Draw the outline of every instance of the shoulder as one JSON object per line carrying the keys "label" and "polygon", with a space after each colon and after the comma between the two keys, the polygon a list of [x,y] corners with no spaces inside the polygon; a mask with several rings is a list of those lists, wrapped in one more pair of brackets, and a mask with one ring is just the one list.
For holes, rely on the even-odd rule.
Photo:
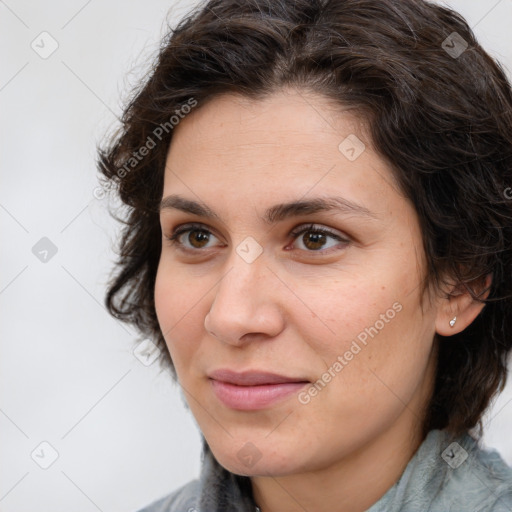
{"label": "shoulder", "polygon": [[449,442],[445,437],[441,437],[445,442],[440,444],[438,452],[441,456],[444,476],[439,496],[442,501],[453,501],[453,505],[470,506],[474,512],[508,512],[512,510],[512,468],[508,466],[496,450],[483,448],[477,440],[467,434],[455,441]]}
{"label": "shoulder", "polygon": [[197,512],[197,504],[199,499],[200,489],[200,484],[199,480],[194,480],[179,488],[170,494],[152,503],[137,512]]}
{"label": "shoulder", "polygon": [[411,460],[397,483],[375,504],[366,512],[423,512],[427,509],[431,512],[512,512],[512,469],[504,461],[496,450],[491,450],[481,447],[479,441],[467,433],[455,436],[440,430],[431,430]]}
{"label": "shoulder", "polygon": [[497,451],[493,449],[486,449],[479,447],[477,442],[474,440],[474,447],[468,459],[469,463],[466,473],[466,478],[471,479],[475,486],[479,486],[482,495],[484,499],[485,506],[482,510],[493,512],[507,512],[512,511],[512,468],[505,462]]}

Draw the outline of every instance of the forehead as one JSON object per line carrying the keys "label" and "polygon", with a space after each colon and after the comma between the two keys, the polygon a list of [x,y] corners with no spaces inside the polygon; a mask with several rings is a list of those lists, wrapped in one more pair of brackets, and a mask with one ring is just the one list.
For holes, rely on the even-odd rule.
{"label": "forehead", "polygon": [[251,197],[260,203],[271,196],[289,200],[310,194],[314,196],[341,195],[349,199],[354,196],[372,203],[382,203],[396,187],[393,174],[388,166],[373,150],[367,135],[364,121],[355,115],[354,109],[346,109],[321,96],[303,92],[287,90],[277,92],[262,99],[251,99],[231,94],[219,96],[194,110],[176,126],[167,157],[163,196],[173,193],[209,197],[229,201],[235,196]]}
{"label": "forehead", "polygon": [[[206,144],[227,148],[231,145],[236,145],[240,149],[245,138],[258,150],[257,144],[292,146],[305,144],[312,149],[320,142],[328,142],[324,137],[329,134],[333,137],[332,143],[338,143],[350,134],[357,134],[368,143],[369,139],[366,133],[366,124],[354,108],[339,105],[324,96],[294,89],[283,89],[259,99],[250,98],[235,94],[223,94],[212,99],[192,111],[175,127],[170,149],[178,143],[194,142],[199,138]],[[228,133],[231,137],[225,138]]]}

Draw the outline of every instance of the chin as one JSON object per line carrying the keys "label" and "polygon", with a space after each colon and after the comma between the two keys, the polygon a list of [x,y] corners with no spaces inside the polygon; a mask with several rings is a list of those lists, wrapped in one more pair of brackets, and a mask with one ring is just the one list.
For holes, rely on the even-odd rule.
{"label": "chin", "polygon": [[[232,473],[245,476],[284,476],[305,470],[305,463],[298,460],[297,451],[292,449],[286,449],[281,442],[276,446],[254,442],[243,442],[233,441],[227,446],[220,446],[210,445],[212,452],[219,464]],[[305,453],[302,453],[302,459]]]}

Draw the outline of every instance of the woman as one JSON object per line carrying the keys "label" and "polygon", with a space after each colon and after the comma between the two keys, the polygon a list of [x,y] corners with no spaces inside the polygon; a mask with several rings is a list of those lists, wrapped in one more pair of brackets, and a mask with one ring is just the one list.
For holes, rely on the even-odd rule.
{"label": "woman", "polygon": [[504,385],[507,373],[506,360],[512,346],[512,91],[502,69],[480,48],[466,22],[454,11],[418,0],[246,0],[213,0],[187,16],[165,41],[153,71],[125,111],[122,130],[99,152],[100,167],[108,184],[115,184],[129,209],[117,270],[105,302],[113,315],[137,326],[142,334],[165,348],[165,363],[173,369],[205,439],[201,477],[150,506],[145,511],[399,511],[512,511],[512,471],[497,453],[480,447],[483,411]]}

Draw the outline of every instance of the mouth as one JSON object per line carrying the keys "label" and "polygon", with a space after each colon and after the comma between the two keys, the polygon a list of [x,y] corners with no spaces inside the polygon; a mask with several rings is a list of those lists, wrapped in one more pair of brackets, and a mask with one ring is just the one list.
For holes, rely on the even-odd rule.
{"label": "mouth", "polygon": [[306,379],[286,376],[273,373],[258,371],[235,372],[227,369],[212,371],[208,376],[215,396],[227,407],[231,409],[248,411],[268,408],[288,398],[310,382]]}

